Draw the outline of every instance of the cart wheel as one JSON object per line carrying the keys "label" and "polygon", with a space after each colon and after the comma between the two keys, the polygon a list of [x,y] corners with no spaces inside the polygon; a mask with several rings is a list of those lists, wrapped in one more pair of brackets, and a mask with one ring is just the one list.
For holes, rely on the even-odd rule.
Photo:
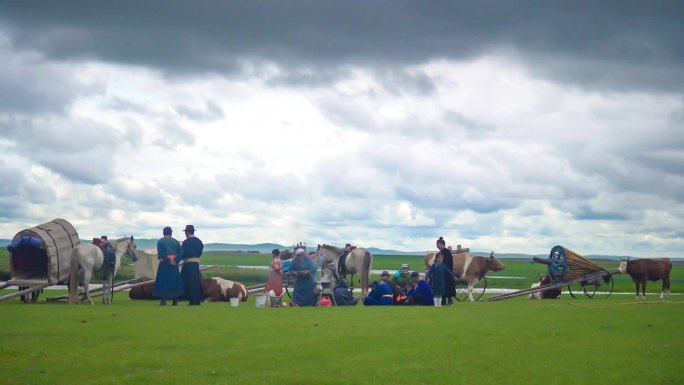
{"label": "cart wheel", "polygon": [[[468,300],[467,286],[467,282],[462,280],[456,280],[455,284],[456,286],[456,300],[462,302]],[[480,300],[486,290],[487,284],[485,276],[483,279],[476,283],[473,287],[473,297],[476,301]]]}
{"label": "cart wheel", "polygon": [[607,299],[612,293],[614,286],[614,282],[611,274],[603,277],[600,277],[590,282],[583,282],[583,288],[588,298]]}
{"label": "cart wheel", "polygon": [[572,283],[567,286],[569,292],[572,298],[578,299],[583,298],[587,296],[584,291],[582,282],[575,282],[577,283]]}
{"label": "cart wheel", "polygon": [[[39,296],[40,292],[42,292],[42,290],[38,291],[36,291],[26,294],[20,296],[21,301],[25,303],[35,303],[37,300]],[[17,291],[21,291],[30,288],[28,287],[19,287]]]}

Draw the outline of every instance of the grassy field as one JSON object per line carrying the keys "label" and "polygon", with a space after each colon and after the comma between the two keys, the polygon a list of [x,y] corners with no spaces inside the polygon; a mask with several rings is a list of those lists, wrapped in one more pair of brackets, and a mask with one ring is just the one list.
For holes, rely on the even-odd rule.
{"label": "grassy field", "polygon": [[[159,307],[156,301],[130,301],[125,292],[117,293],[113,305],[76,306],[43,302],[44,297],[60,294],[56,291],[45,291],[36,304],[26,305],[15,299],[0,304],[0,384],[188,384],[407,384],[586,384],[590,383],[651,384],[681,384],[684,371],[679,358],[684,346],[680,324],[684,311],[684,296],[675,294],[670,300],[641,303],[632,296],[615,295],[606,300],[575,300],[565,294],[561,300],[531,301],[520,298],[492,303],[461,303],[449,308],[370,307],[342,308],[254,308],[253,298],[234,309],[226,303],[206,303],[199,307]],[[237,265],[268,265],[269,256],[216,253],[208,253],[202,258],[205,264],[227,265],[205,272],[205,276],[220,276],[249,283],[264,282],[267,271],[226,267]],[[521,279],[488,279],[490,287],[526,288],[545,267],[518,260],[506,260],[507,269],[491,276],[525,277]],[[403,262],[422,268],[421,257],[375,256],[373,269],[394,270]],[[684,286],[684,268],[675,264],[672,275],[672,292],[681,293]],[[631,292],[634,287],[628,277],[617,275],[615,291]],[[0,271],[7,271],[7,254],[0,251]],[[124,267],[118,279],[132,276],[131,267]],[[649,292],[658,293],[660,284],[650,284]]]}
{"label": "grassy field", "polygon": [[112,305],[73,306],[62,303],[40,303],[25,305],[15,301],[0,304],[0,384],[395,384],[400,383],[423,384],[681,384],[684,373],[680,357],[684,347],[681,328],[684,305],[679,295],[664,303],[640,304],[631,297],[617,296],[601,301],[556,300],[532,301],[517,299],[493,303],[461,303],[449,308],[369,307],[343,308],[255,308],[251,300],[234,309],[224,302],[197,306],[159,307],[155,301],[131,301],[121,292]]}

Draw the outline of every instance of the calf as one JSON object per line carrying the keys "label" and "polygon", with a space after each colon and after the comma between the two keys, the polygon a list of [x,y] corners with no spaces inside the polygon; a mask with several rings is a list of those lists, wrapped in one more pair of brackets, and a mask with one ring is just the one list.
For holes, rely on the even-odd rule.
{"label": "calf", "polygon": [[209,302],[220,301],[227,301],[231,298],[238,298],[243,302],[247,300],[248,296],[248,290],[244,285],[238,282],[232,281],[217,277],[210,278],[202,278],[202,288],[205,296],[205,300]]}
{"label": "calf", "polygon": [[662,286],[660,298],[668,298],[670,294],[670,276],[672,264],[669,258],[664,258],[660,259],[655,259],[621,260],[618,269],[620,273],[627,273],[632,279],[636,286],[636,298],[639,298],[641,289],[644,299],[646,296],[646,284],[648,280],[655,281],[662,280]]}
{"label": "calf", "polygon": [[[205,300],[209,302],[222,301],[227,301],[231,298],[240,298],[241,301],[246,301],[248,297],[248,290],[242,283],[227,280],[217,277],[210,278],[202,278],[202,287],[204,294]],[[129,297],[134,300],[143,299],[153,299],[152,292],[154,288],[154,282],[132,288],[129,292]]]}
{"label": "calf", "polygon": [[[555,299],[560,298],[561,292],[561,288],[556,288],[554,289],[549,289],[534,293],[529,294],[529,299]],[[552,281],[548,275],[540,276],[540,281],[536,283],[532,284],[531,288],[534,288],[550,284]]]}

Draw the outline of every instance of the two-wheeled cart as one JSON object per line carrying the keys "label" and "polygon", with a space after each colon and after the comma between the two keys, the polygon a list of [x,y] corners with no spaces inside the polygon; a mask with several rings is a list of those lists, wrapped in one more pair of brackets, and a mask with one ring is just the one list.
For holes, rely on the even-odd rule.
{"label": "two-wheeled cart", "polygon": [[534,257],[532,261],[548,265],[548,274],[551,279],[551,283],[533,288],[507,293],[485,299],[489,301],[501,300],[567,286],[568,290],[573,298],[608,298],[613,291],[614,283],[612,275],[620,271],[616,269],[609,270],[579,254],[562,246],[554,246],[551,251],[548,258]]}

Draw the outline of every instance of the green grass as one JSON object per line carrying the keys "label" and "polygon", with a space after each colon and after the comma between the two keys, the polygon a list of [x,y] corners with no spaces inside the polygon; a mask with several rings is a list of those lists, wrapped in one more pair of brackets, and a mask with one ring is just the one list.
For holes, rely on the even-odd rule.
{"label": "green grass", "polygon": [[232,309],[225,303],[204,304],[199,307],[159,307],[155,301],[130,301],[120,292],[113,305],[73,306],[62,303],[40,303],[25,305],[15,301],[0,304],[0,371],[3,384],[332,384],[594,384],[679,384],[684,374],[679,357],[684,347],[680,326],[684,310],[681,296],[674,296],[668,303],[644,305],[629,297],[617,296],[601,301],[556,300],[542,301],[511,300],[493,303],[461,303],[448,308],[370,307],[342,308],[255,308],[251,301]]}

